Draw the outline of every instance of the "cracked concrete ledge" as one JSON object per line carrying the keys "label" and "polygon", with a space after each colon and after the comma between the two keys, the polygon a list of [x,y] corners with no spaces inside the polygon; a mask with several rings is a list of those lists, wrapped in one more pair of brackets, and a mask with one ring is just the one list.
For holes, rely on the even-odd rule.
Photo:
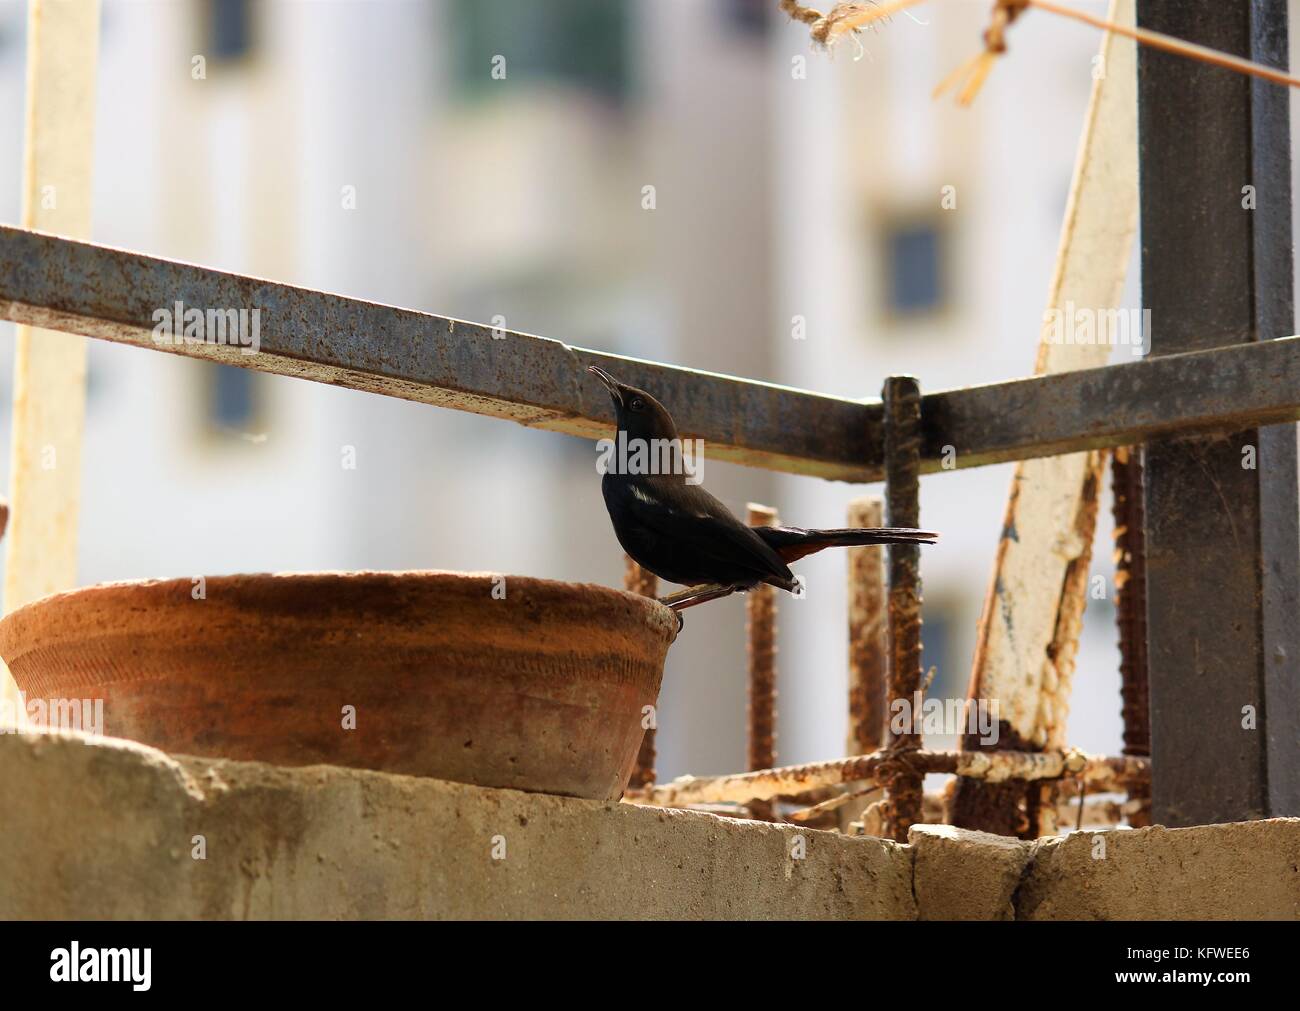
{"label": "cracked concrete ledge", "polygon": [[[693,813],[473,787],[441,781],[324,766],[299,769],[166,755],[152,748],[113,739],[26,734],[0,734],[0,918],[678,918],[915,919],[908,847],[787,826],[772,826]],[[201,835],[206,859],[193,858]]]}
{"label": "cracked concrete ledge", "polygon": [[1277,919],[1300,920],[1300,818],[1281,819],[1169,829],[1157,825],[1147,829],[1088,832],[1030,842],[938,825],[915,826],[910,833],[919,916],[923,919],[1120,920],[1208,919],[1213,920]]}
{"label": "cracked concrete ledge", "polygon": [[1258,919],[1300,920],[1300,817],[1171,829],[1158,826],[1134,831],[1086,832],[1031,844],[1031,859],[1015,900],[1017,919],[1200,919],[1223,920]]}
{"label": "cracked concrete ledge", "polygon": [[917,901],[919,918],[941,920],[1009,920],[1015,918],[1014,899],[1030,860],[1030,843],[994,834],[959,829],[946,825],[913,826],[908,835],[914,862],[914,893]]}
{"label": "cracked concrete ledge", "polygon": [[296,768],[175,756],[125,741],[65,735],[0,733],[0,918],[563,918],[1049,919],[1300,918],[1300,818],[1172,830],[1111,831],[1029,843],[941,826],[918,826],[908,844],[624,804],[602,803],[325,766]]}

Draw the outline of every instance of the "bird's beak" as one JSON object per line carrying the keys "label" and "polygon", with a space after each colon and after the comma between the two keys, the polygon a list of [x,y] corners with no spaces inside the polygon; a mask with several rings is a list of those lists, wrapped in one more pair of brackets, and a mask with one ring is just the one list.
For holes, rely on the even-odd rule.
{"label": "bird's beak", "polygon": [[589,366],[587,371],[592,374],[606,387],[610,394],[620,407],[623,403],[623,398],[619,383],[608,373],[602,369],[596,366]]}

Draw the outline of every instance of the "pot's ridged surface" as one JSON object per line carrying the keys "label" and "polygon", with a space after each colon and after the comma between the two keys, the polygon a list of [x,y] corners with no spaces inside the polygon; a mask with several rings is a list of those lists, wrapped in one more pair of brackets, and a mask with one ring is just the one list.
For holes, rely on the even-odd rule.
{"label": "pot's ridged surface", "polygon": [[[652,601],[610,588],[515,577],[439,572],[361,573],[218,576],[206,579],[204,599],[194,599],[191,579],[110,584],[59,594],[21,608],[0,621],[0,652],[27,698],[103,698],[105,731],[174,752],[300,765],[328,763],[599,799],[618,798],[626,785],[642,736],[642,707],[656,703],[665,655],[678,627],[672,611]],[[355,707],[355,730],[343,729],[347,706]]]}

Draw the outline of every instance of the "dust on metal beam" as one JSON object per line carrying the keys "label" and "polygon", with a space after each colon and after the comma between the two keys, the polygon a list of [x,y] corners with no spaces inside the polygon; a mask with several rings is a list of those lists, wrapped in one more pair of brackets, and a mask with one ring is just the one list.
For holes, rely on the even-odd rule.
{"label": "dust on metal beam", "polygon": [[[482,414],[586,438],[609,435],[613,421],[609,398],[584,372],[596,363],[669,404],[684,436],[703,438],[713,458],[774,470],[858,482],[883,480],[883,412],[881,402],[847,399],[581,349],[553,340],[0,225],[0,317],[12,321]],[[921,473],[943,472],[946,459],[959,469],[1077,451],[1131,445],[1189,430],[1225,433],[1300,419],[1300,338],[1290,337],[924,395],[922,402]],[[200,310],[259,309],[259,351],[251,355],[230,344],[156,342],[155,313],[179,303]]]}

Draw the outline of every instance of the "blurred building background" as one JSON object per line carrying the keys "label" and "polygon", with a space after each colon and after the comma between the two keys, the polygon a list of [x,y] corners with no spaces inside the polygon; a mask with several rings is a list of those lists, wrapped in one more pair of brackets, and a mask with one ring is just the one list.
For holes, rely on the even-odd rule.
{"label": "blurred building background", "polygon": [[[1099,40],[1095,32],[1045,16],[1027,17],[972,110],[929,98],[933,84],[977,47],[987,2],[929,4],[864,38],[860,60],[850,42],[828,58],[766,0],[418,0],[305,2],[103,0],[94,241],[346,294],[551,336],[577,345],[855,397],[875,397],[890,372],[915,373],[929,390],[1029,374]],[[605,518],[590,444],[497,421],[91,341],[80,581],[276,570],[436,568],[497,571],[621,585],[622,556]],[[945,539],[925,554],[926,662],[939,668],[935,691],[962,695],[1012,472],[1010,466],[926,477],[922,518]],[[670,657],[659,717],[660,777],[741,769],[745,702],[743,600],[736,598],[694,611]],[[779,756],[784,763],[835,757],[844,749],[846,671],[844,556],[828,554],[804,562],[808,599],[781,601]],[[1074,694],[1071,741],[1093,751],[1119,750],[1119,705],[1113,605],[1090,604]],[[875,490],[709,463],[705,483],[739,512],[748,499],[774,505],[799,525],[839,525],[851,498]],[[26,12],[21,0],[0,1],[0,171],[0,221],[19,222]],[[13,326],[0,322],[0,455],[7,466]],[[1110,581],[1110,522],[1103,516],[1093,566]],[[956,209],[940,208],[946,186],[955,187]]]}

